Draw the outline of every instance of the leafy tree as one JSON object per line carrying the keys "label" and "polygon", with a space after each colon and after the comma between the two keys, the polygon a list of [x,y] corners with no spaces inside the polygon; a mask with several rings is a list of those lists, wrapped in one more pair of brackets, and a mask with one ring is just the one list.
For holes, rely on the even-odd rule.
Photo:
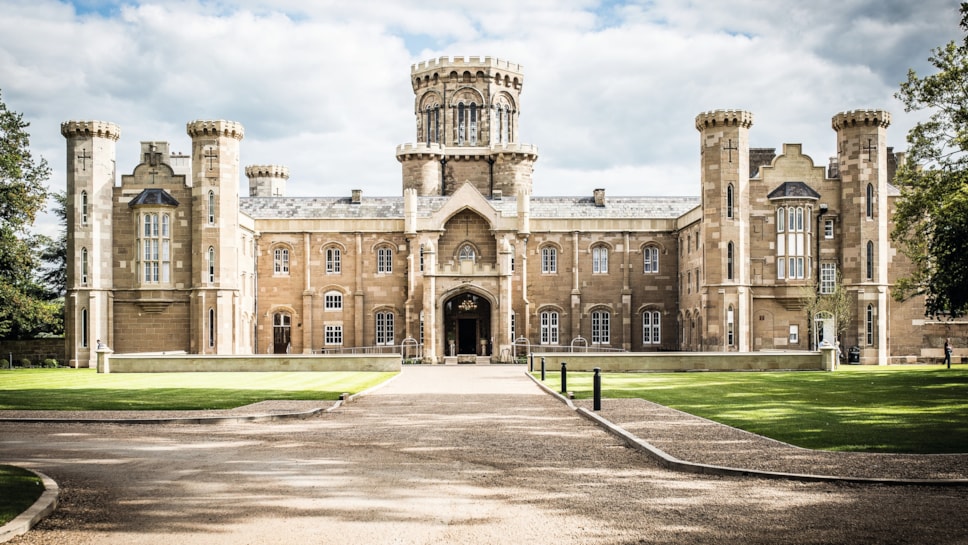
{"label": "leafy tree", "polygon": [[[938,69],[938,73],[921,78],[912,69],[895,96],[903,102],[906,111],[929,110],[931,114],[927,121],[919,122],[907,135],[909,148],[906,160],[898,169],[894,180],[901,190],[894,217],[895,225],[891,236],[897,246],[914,264],[914,272],[896,283],[894,297],[901,299],[916,295],[924,295],[927,315],[957,317],[968,312],[968,226],[968,35],[962,45],[952,41],[945,46],[934,49],[929,60]],[[962,28],[968,32],[968,1],[961,4]]]}
{"label": "leafy tree", "polygon": [[34,246],[40,248],[40,258],[44,264],[39,273],[39,280],[48,292],[51,299],[66,295],[67,243],[66,223],[67,219],[67,199],[65,191],[52,194],[54,206],[53,211],[60,221],[61,229],[56,240],[45,236],[37,236]]}
{"label": "leafy tree", "polygon": [[51,171],[44,159],[34,159],[30,151],[29,136],[26,130],[29,125],[20,114],[9,110],[0,95],[0,302],[0,338],[18,338],[37,330],[44,323],[49,321],[54,310],[44,296],[44,291],[35,278],[37,260],[32,243],[36,241],[29,232],[37,214],[44,206],[48,195],[46,184]]}
{"label": "leafy tree", "polygon": [[843,285],[841,273],[838,271],[835,279],[833,291],[825,294],[820,293],[819,282],[810,287],[804,287],[802,291],[801,296],[810,326],[811,334],[816,335],[814,317],[821,312],[829,313],[834,319],[836,326],[835,335],[838,341],[843,338],[851,321],[853,304],[850,295]]}

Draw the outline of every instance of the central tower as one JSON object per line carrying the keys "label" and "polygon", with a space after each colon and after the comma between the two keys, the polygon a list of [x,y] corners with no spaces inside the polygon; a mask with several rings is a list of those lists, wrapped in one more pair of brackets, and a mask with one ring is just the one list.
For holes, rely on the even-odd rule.
{"label": "central tower", "polygon": [[463,184],[470,183],[485,197],[504,195],[531,195],[533,164],[537,159],[537,149],[533,146],[519,143],[520,94],[523,86],[523,75],[520,65],[489,57],[441,58],[411,66],[411,82],[415,95],[414,108],[417,143],[400,145],[397,150],[397,158],[403,165],[403,190],[414,188],[419,196],[451,195]]}

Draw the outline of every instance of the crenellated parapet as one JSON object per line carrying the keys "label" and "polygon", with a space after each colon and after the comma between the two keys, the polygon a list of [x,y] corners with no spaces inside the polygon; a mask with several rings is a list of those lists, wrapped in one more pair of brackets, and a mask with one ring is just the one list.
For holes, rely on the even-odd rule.
{"label": "crenellated parapet", "polygon": [[444,156],[444,149],[440,144],[434,143],[429,144],[417,143],[408,143],[397,146],[396,151],[396,159],[401,162],[408,160],[441,160]]}
{"label": "crenellated parapet", "polygon": [[65,138],[80,137],[89,137],[106,138],[114,141],[118,141],[120,137],[120,127],[116,124],[109,122],[93,120],[91,121],[79,121],[71,120],[61,123],[61,133]]}
{"label": "crenellated parapet", "polygon": [[189,136],[193,138],[200,137],[228,137],[240,140],[244,139],[244,129],[240,122],[221,120],[196,120],[187,123],[186,129]]}
{"label": "crenellated parapet", "polygon": [[428,71],[437,71],[442,70],[475,68],[484,67],[507,72],[512,72],[520,75],[524,72],[522,65],[499,59],[488,56],[448,57],[445,56],[421,62],[411,65],[411,73],[415,75],[421,73]]}
{"label": "crenellated parapet", "polygon": [[290,176],[288,167],[277,165],[251,165],[245,167],[245,175],[249,178],[279,178],[285,180]]}
{"label": "crenellated parapet", "polygon": [[754,118],[751,112],[743,110],[737,110],[728,109],[724,110],[717,110],[705,112],[697,115],[695,122],[696,130],[701,131],[718,127],[739,127],[748,129],[752,126]]}
{"label": "crenellated parapet", "polygon": [[411,65],[412,84],[415,91],[421,88],[432,88],[444,82],[467,84],[484,82],[520,91],[523,85],[523,69],[522,65],[490,57],[442,57]]}
{"label": "crenellated parapet", "polygon": [[836,131],[846,128],[857,127],[868,127],[887,128],[891,122],[891,114],[885,110],[867,109],[859,109],[838,113],[832,119],[832,128]]}

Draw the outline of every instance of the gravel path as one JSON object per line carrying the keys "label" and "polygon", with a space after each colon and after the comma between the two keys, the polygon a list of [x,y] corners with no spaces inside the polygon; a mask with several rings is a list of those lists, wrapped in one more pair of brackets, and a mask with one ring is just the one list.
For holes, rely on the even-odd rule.
{"label": "gravel path", "polygon": [[[0,423],[0,459],[42,471],[62,485],[61,507],[33,530],[10,544],[136,544],[357,543],[380,544],[497,543],[510,542],[584,544],[803,543],[968,543],[968,489],[961,487],[850,485],[694,475],[668,471],[618,441],[538,389],[518,366],[409,367],[386,387],[331,412],[300,420],[199,425],[171,424],[159,425]],[[616,423],[641,421],[606,405]],[[695,426],[695,432],[717,442],[716,427]]]}

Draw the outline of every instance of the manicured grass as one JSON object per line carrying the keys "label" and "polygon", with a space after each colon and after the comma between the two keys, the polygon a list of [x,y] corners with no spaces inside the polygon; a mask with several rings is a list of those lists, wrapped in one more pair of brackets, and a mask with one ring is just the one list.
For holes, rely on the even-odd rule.
{"label": "manicured grass", "polygon": [[99,374],[93,369],[62,369],[24,369],[0,371],[0,410],[179,410],[228,409],[266,400],[336,400],[342,392],[356,393],[389,379],[396,373],[360,372],[260,372],[238,373],[138,373]]}
{"label": "manicured grass", "polygon": [[[647,373],[610,373],[602,375],[603,409],[607,409],[607,398],[641,398],[802,447],[825,450],[909,453],[968,453],[968,367],[945,369],[935,366],[851,367],[832,372],[722,372],[655,374]],[[592,373],[568,372],[567,388],[579,399],[592,399]],[[546,384],[556,391],[560,389],[560,374],[547,374]]]}
{"label": "manicured grass", "polygon": [[42,480],[34,474],[22,468],[4,465],[0,465],[0,526],[9,522],[32,505],[44,491]]}

